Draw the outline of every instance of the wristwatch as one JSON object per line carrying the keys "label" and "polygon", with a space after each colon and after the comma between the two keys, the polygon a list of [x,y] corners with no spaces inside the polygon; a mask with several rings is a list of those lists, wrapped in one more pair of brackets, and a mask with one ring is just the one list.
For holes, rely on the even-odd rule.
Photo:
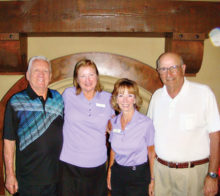
{"label": "wristwatch", "polygon": [[218,174],[213,172],[209,172],[208,175],[209,176],[214,179],[218,178]]}

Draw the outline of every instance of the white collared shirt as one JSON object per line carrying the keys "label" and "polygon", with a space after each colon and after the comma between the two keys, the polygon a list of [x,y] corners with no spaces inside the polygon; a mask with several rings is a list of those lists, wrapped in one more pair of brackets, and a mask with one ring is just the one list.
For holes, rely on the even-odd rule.
{"label": "white collared shirt", "polygon": [[209,157],[210,151],[210,146],[209,133],[220,130],[220,120],[218,108],[214,94],[208,86],[188,81],[184,78],[184,83],[181,90],[177,96],[173,100],[168,94],[165,86],[154,93],[151,100],[148,111],[148,115],[153,121],[155,129],[155,150],[158,156],[163,159],[168,161],[181,162],[198,160]]}

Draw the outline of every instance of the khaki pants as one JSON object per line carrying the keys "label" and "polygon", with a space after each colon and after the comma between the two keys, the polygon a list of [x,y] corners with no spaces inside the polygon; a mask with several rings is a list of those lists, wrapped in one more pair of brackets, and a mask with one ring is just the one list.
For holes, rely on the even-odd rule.
{"label": "khaki pants", "polygon": [[205,195],[203,193],[204,181],[208,171],[208,163],[196,166],[192,168],[186,168],[182,169],[170,168],[160,163],[155,159],[154,169],[155,179],[155,196],[201,196]]}

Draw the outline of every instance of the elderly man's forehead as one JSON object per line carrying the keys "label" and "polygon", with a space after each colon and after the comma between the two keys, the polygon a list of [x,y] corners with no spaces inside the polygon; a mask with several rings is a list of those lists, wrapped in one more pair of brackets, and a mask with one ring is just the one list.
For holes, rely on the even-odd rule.
{"label": "elderly man's forehead", "polygon": [[169,54],[165,54],[162,56],[161,57],[159,61],[161,65],[162,64],[170,61],[176,62],[174,63],[179,64],[181,61],[181,59],[179,55],[172,53],[167,53]]}
{"label": "elderly man's forehead", "polygon": [[49,65],[50,64],[46,61],[42,59],[35,59],[32,64],[34,65],[35,64],[45,63]]}

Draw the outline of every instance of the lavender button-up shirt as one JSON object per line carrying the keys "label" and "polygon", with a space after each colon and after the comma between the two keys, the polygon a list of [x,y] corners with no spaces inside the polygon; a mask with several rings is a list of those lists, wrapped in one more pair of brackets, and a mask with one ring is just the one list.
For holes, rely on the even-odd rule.
{"label": "lavender button-up shirt", "polygon": [[113,150],[115,153],[115,161],[119,164],[125,166],[134,166],[142,164],[148,161],[147,156],[148,152],[147,147],[150,146],[154,145],[154,127],[152,121],[146,116],[142,114],[135,110],[134,114],[131,121],[126,125],[125,130],[122,130],[120,121],[121,117],[122,114],[120,114],[111,120],[113,128],[110,135],[109,141],[111,142],[111,146]]}
{"label": "lavender button-up shirt", "polygon": [[60,160],[76,166],[89,168],[98,166],[102,164],[107,160],[106,145],[106,138],[105,134],[106,130],[106,126],[108,121],[114,113],[114,110],[111,108],[110,101],[111,94],[104,91],[100,92],[96,92],[94,98],[90,101],[86,99],[82,92],[78,95],[75,94],[75,87],[70,87],[65,90],[63,94],[64,106],[64,121],[63,134],[64,140],[63,147],[61,153]]}

